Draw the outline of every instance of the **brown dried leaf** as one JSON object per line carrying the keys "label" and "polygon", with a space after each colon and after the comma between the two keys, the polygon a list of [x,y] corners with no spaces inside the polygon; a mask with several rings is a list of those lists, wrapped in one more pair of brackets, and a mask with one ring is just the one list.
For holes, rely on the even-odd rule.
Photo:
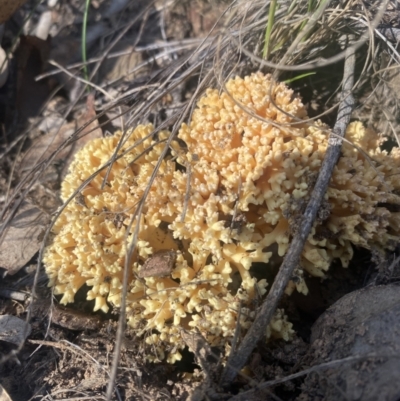
{"label": "brown dried leaf", "polygon": [[141,278],[148,277],[160,277],[169,276],[175,264],[177,256],[176,251],[172,250],[161,250],[154,253],[150,258],[146,260],[140,271],[137,275]]}
{"label": "brown dried leaf", "polygon": [[21,205],[17,214],[12,220],[10,225],[7,229],[5,237],[0,246],[0,267],[6,269],[7,273],[12,275],[18,272],[39,250],[43,233],[50,218],[38,208],[26,202]]}
{"label": "brown dried leaf", "polygon": [[132,74],[133,69],[143,62],[143,57],[142,53],[135,51],[134,47],[128,38],[117,43],[113,51],[125,53],[116,58],[111,58],[107,59],[103,62],[99,72],[101,78],[101,82],[105,81],[108,82],[113,82],[117,80],[132,81],[137,76],[138,72]]}
{"label": "brown dried leaf", "polygon": [[94,94],[89,94],[87,98],[86,105],[86,110],[82,116],[78,118],[78,128],[88,123],[93,120],[79,135],[79,148],[85,145],[89,141],[93,139],[102,137],[103,133],[101,128],[99,127],[99,123],[96,117],[96,113],[94,105]]}

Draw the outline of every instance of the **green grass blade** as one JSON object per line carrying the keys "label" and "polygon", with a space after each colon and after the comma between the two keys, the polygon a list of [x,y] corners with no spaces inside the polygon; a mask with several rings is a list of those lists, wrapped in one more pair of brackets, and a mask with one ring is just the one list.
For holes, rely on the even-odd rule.
{"label": "green grass blade", "polygon": [[315,72],[308,72],[310,73],[305,73],[289,79],[282,81],[287,84],[288,84],[295,81],[302,79],[308,76],[314,75],[317,73]]}
{"label": "green grass blade", "polygon": [[265,36],[263,54],[263,58],[266,59],[269,57],[270,47],[270,41],[272,30],[274,23],[275,15],[277,7],[277,0],[271,0],[269,11],[268,21],[266,29]]}

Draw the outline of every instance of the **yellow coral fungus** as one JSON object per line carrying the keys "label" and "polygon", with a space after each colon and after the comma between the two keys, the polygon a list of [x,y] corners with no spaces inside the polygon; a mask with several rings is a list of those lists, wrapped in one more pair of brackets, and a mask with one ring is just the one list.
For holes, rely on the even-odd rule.
{"label": "yellow coral fungus", "polygon": [[[180,358],[179,351],[184,345],[179,328],[199,330],[211,345],[223,345],[234,334],[238,317],[243,330],[248,328],[254,318],[257,298],[266,293],[270,259],[274,252],[282,257],[286,252],[291,238],[296,231],[326,150],[329,128],[321,122],[307,122],[307,113],[299,98],[283,84],[274,82],[270,76],[258,73],[244,78],[235,78],[226,83],[226,92],[209,89],[199,101],[190,122],[182,125],[178,136],[187,146],[186,151],[173,144],[173,158],[163,160],[144,204],[141,216],[132,220],[164,145],[152,137],[152,125],[140,126],[126,134],[126,140],[103,188],[106,170],[102,170],[80,193],[79,201],[69,202],[54,226],[55,240],[46,250],[44,264],[56,294],[63,294],[62,303],[72,302],[77,291],[85,283],[91,287],[87,298],[96,300],[95,309],[108,310],[109,304],[120,305],[125,254],[136,226],[140,223],[135,258],[129,269],[128,298],[128,323],[141,334],[151,330],[145,341],[159,352],[154,358],[161,359],[166,354],[170,363]],[[315,276],[323,277],[333,259],[338,258],[345,267],[352,258],[352,245],[381,250],[391,248],[399,238],[399,212],[393,212],[394,205],[400,205],[399,151],[386,152],[379,150],[377,135],[356,122],[349,126],[347,139],[364,150],[364,154],[349,144],[345,144],[317,219],[306,243],[296,277],[287,289],[307,292],[302,269]],[[62,186],[62,198],[67,200],[89,176],[109,161],[122,134],[118,133],[111,137],[92,141],[78,153]],[[265,335],[288,339],[293,330],[280,309]]]}
{"label": "yellow coral fungus", "polygon": [[[47,273],[50,279],[50,285],[55,285],[55,294],[63,294],[62,303],[73,302],[74,296],[84,283],[92,287],[88,294],[88,299],[96,299],[95,310],[108,311],[107,298],[119,306],[126,249],[126,242],[132,238],[132,233],[127,233],[127,228],[145,189],[146,185],[163,148],[163,144],[155,144],[148,136],[153,130],[152,126],[140,126],[127,135],[127,139],[121,150],[121,156],[113,164],[107,181],[102,189],[107,170],[103,169],[81,192],[79,198],[70,202],[55,224],[53,230],[56,235],[52,246],[48,248],[44,260]],[[162,196],[163,190],[172,178],[175,166],[172,162],[166,161],[161,164],[160,174],[156,179],[149,193],[150,203],[141,219],[141,237],[137,247],[139,258],[146,258],[159,248],[178,248],[172,236],[159,227],[160,217],[157,210],[168,199]],[[121,137],[120,133],[111,137],[93,140],[78,152],[62,187],[62,198],[65,202],[83,182],[109,161]],[[127,154],[123,153],[130,147],[134,147]],[[135,276],[131,271],[130,280]],[[151,149],[146,153],[147,148]]]}
{"label": "yellow coral fungus", "polygon": [[[219,180],[218,185],[220,195],[207,197],[201,206],[197,205],[193,216],[206,215],[213,209],[215,215],[226,215],[233,219],[236,211],[244,215],[247,224],[239,236],[233,231],[231,237],[238,244],[246,234],[252,249],[264,249],[278,243],[278,255],[284,255],[313,185],[327,147],[328,127],[320,122],[312,124],[303,122],[307,117],[304,106],[285,85],[273,82],[269,76],[258,73],[242,79],[238,77],[226,83],[227,94],[210,88],[199,102],[188,126],[184,124],[179,134],[188,146],[187,160],[191,160],[194,153],[198,155],[199,162],[192,162],[192,191],[205,186],[217,172]],[[353,253],[351,244],[368,248],[374,247],[378,249],[390,248],[398,238],[399,230],[395,227],[400,213],[388,212],[387,203],[400,205],[398,177],[400,172],[398,152],[394,151],[390,154],[379,150],[379,136],[364,128],[360,122],[350,124],[346,138],[361,148],[372,159],[367,159],[358,149],[346,142],[342,155],[335,170],[323,204],[302,255],[302,265],[310,274],[322,277],[334,258],[339,258],[346,267]],[[190,213],[184,224],[177,222],[172,223],[174,235],[189,238],[194,234],[195,222],[190,223]],[[207,237],[220,239],[223,234],[219,231]],[[208,230],[216,225],[212,226],[206,224]],[[234,201],[236,193],[238,202]]]}

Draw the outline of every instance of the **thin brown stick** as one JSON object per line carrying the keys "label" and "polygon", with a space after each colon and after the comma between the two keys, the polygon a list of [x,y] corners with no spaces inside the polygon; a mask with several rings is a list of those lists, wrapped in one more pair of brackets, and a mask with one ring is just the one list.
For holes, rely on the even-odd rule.
{"label": "thin brown stick", "polygon": [[258,341],[265,335],[268,324],[271,320],[286,287],[295,268],[298,264],[305,242],[310,232],[319,208],[328,186],[334,168],[339,157],[343,138],[347,127],[349,123],[354,105],[354,99],[351,93],[354,81],[354,75],[355,59],[354,46],[348,46],[346,53],[343,78],[341,101],[336,122],[328,141],[328,147],[317,181],[306,209],[303,215],[301,227],[295,235],[277,275],[266,298],[253,323],[243,340],[236,355],[231,358],[230,364],[225,367],[221,379],[221,384],[227,386],[234,380],[238,372],[244,365]]}

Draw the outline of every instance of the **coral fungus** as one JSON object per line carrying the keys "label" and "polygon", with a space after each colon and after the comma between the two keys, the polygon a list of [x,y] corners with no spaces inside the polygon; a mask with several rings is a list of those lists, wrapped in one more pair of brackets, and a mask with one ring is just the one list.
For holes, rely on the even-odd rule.
{"label": "coral fungus", "polygon": [[[46,249],[44,264],[56,294],[63,294],[62,303],[72,302],[77,291],[84,284],[91,286],[87,298],[96,300],[95,310],[107,311],[110,304],[119,307],[125,255],[135,228],[139,224],[135,256],[129,270],[128,296],[127,300],[129,324],[141,333],[151,331],[145,342],[154,345],[160,359],[167,353],[170,362],[180,358],[179,349],[184,346],[179,328],[198,329],[211,345],[223,345],[233,334],[239,317],[242,328],[247,329],[254,318],[257,298],[266,292],[269,263],[273,253],[283,256],[298,225],[326,151],[330,129],[322,123],[309,121],[304,105],[284,84],[274,82],[269,75],[257,74],[228,81],[224,93],[210,88],[200,100],[188,125],[183,124],[178,136],[186,145],[185,149],[174,141],[172,155],[162,161],[139,216],[135,214],[165,144],[152,136],[153,126],[140,126],[129,132],[90,142],[78,153],[62,186],[62,197],[65,201],[94,173],[109,161],[120,139],[126,140],[107,177],[105,167],[80,191],[79,196],[68,204],[54,225],[55,241]],[[392,210],[400,204],[399,189],[400,159],[398,150],[388,153],[379,149],[379,137],[356,121],[349,126],[346,138],[356,146],[346,143],[302,255],[298,278],[287,290],[308,291],[302,278],[303,270],[314,276],[323,277],[333,259],[338,258],[347,267],[353,253],[352,245],[384,251],[393,247],[399,238],[399,213]],[[266,334],[287,339],[293,332],[282,311],[278,311]],[[256,261],[258,268],[257,276],[252,269]],[[169,135],[163,131],[158,138]]]}

